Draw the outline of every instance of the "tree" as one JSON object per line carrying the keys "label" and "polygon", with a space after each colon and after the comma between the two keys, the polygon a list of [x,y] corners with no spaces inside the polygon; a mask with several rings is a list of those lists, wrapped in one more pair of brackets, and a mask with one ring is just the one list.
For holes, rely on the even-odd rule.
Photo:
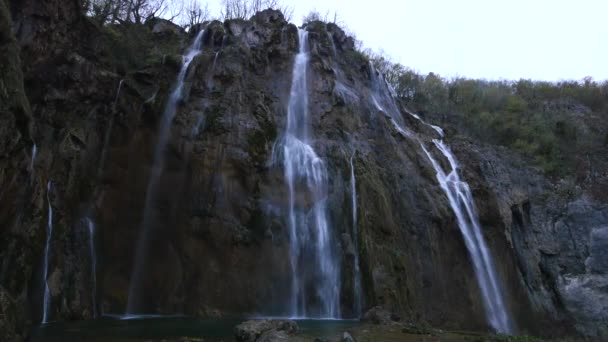
{"label": "tree", "polygon": [[140,24],[154,17],[168,16],[169,21],[175,19],[181,12],[183,8],[183,2],[178,0],[87,0],[83,2],[83,10],[96,21],[101,24],[107,24],[122,23],[126,22]]}
{"label": "tree", "polygon": [[207,3],[203,8],[197,0],[191,0],[186,6],[184,16],[184,21],[181,25],[187,28],[200,24],[206,21],[210,18],[210,12]]}
{"label": "tree", "polygon": [[293,11],[290,7],[282,4],[277,0],[222,0],[222,9],[219,16],[224,20],[231,19],[242,19],[246,20],[258,12],[269,8],[281,11],[288,22],[291,18]]}

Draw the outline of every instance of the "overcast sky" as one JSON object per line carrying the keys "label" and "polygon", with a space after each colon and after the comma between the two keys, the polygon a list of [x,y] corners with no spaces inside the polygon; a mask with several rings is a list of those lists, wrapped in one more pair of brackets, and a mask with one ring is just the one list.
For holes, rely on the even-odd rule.
{"label": "overcast sky", "polygon": [[[382,50],[394,60],[423,73],[434,72],[446,77],[459,76],[493,79],[511,79],[528,78],[540,80],[581,79],[588,75],[597,80],[608,80],[608,0],[370,0],[284,0],[283,3],[295,8],[293,21],[299,25],[303,16],[314,9],[321,13],[336,11],[341,21],[363,42],[363,46],[377,51]],[[215,13],[219,12],[219,0],[209,0],[210,9]]]}

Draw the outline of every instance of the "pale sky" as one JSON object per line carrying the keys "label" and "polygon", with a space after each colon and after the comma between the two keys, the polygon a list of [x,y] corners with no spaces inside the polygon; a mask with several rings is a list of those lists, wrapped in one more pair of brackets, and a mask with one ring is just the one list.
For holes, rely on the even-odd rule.
{"label": "pale sky", "polygon": [[[293,22],[300,25],[303,16],[314,9],[322,14],[336,11],[341,21],[363,42],[363,46],[377,51],[382,50],[395,61],[422,73],[435,72],[445,77],[460,76],[491,79],[512,79],[527,78],[552,81],[567,79],[579,80],[588,75],[597,80],[608,80],[608,0],[371,0],[285,0],[282,2],[294,8]],[[209,5],[214,15],[219,12],[219,0],[209,0]]]}

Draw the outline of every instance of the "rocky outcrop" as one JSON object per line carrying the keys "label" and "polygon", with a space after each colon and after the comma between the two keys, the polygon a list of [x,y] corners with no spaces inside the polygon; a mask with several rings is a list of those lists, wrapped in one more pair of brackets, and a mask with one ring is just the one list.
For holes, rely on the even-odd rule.
{"label": "rocky outcrop", "polygon": [[288,341],[290,337],[298,332],[298,326],[295,321],[283,320],[251,320],[241,323],[235,327],[235,340],[239,342],[269,342]]}
{"label": "rocky outcrop", "polygon": [[23,226],[32,221],[31,212],[26,209],[32,197],[28,193],[33,189],[29,186],[28,167],[32,144],[32,118],[29,101],[25,95],[21,61],[19,54],[19,48],[11,27],[11,16],[6,2],[1,0],[0,5],[0,341],[16,341],[24,338],[28,320],[26,314],[27,288],[35,261],[32,254],[36,244],[32,237],[34,233],[32,228]]}
{"label": "rocky outcrop", "polygon": [[[505,251],[512,256],[499,254],[498,263],[508,261],[514,264],[516,272],[506,278],[522,285],[525,297],[529,298],[534,321],[559,330],[558,335],[574,330],[593,338],[602,338],[607,333],[603,329],[606,321],[605,262],[604,244],[605,226],[608,216],[608,206],[594,198],[590,193],[574,183],[566,180],[556,183],[549,180],[538,170],[531,167],[525,159],[506,150],[483,146],[476,146],[469,142],[461,141],[458,145],[458,151],[468,171],[468,179],[475,187],[475,196],[480,207],[480,215],[485,227],[497,226],[504,236],[497,236],[492,239],[505,239],[508,245]],[[555,326],[556,321],[563,323]]]}
{"label": "rocky outcrop", "polygon": [[[187,33],[161,19],[142,25],[92,26],[74,10],[72,1],[12,2],[13,23],[18,39],[10,32],[8,12],[1,3],[0,69],[1,152],[0,195],[0,312],[11,316],[0,327],[8,340],[40,321],[42,302],[41,258],[43,254],[48,210],[46,183],[53,181],[48,198],[54,213],[49,278],[52,320],[87,319],[96,312],[121,313],[125,311],[136,245],[141,226],[160,120],[182,60],[180,55],[199,29],[205,28],[202,53],[191,63],[165,155],[150,213],[153,219],[146,273],[141,295],[147,312],[205,317],[284,314],[290,293],[289,236],[284,216],[287,196],[282,171],[271,165],[273,144],[284,132],[293,59],[298,47],[297,28],[276,11],[262,11],[249,20],[214,21]],[[354,41],[333,24],[308,23],[310,51],[310,109],[315,150],[325,162],[329,173],[328,213],[342,259],[341,313],[345,317],[355,317],[352,262],[355,251],[360,257],[365,309],[383,306],[370,315],[383,322],[397,317],[447,328],[488,329],[473,269],[449,203],[436,180],[434,171],[420,145],[438,137],[436,132],[408,115],[403,118],[414,138],[402,135],[370,99],[371,77],[367,58],[354,49]],[[606,333],[594,328],[605,322],[606,238],[607,208],[602,198],[543,177],[520,157],[501,149],[453,139],[447,137],[463,167],[463,176],[471,185],[508,304],[520,332],[566,334],[576,329],[593,337]],[[241,326],[242,340],[279,339],[290,332],[264,320]],[[97,302],[93,300],[86,217],[94,221],[98,232]],[[353,236],[349,160],[352,153],[357,182],[358,236]],[[32,142],[37,142],[38,156],[29,171]],[[310,201],[301,197],[297,205],[308,206]]]}

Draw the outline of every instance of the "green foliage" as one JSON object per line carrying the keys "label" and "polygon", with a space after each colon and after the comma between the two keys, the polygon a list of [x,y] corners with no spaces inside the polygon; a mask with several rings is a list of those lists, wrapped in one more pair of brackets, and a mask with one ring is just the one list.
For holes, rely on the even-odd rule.
{"label": "green foliage", "polygon": [[596,82],[589,76],[580,81],[563,81],[555,83],[542,81],[520,80],[515,82],[502,80],[492,81],[462,78],[445,79],[436,74],[421,75],[392,61],[382,53],[378,54],[366,51],[375,67],[396,90],[397,97],[407,105],[425,113],[430,116],[438,116],[455,125],[460,132],[467,133],[483,142],[505,146],[529,157],[548,174],[558,176],[573,174],[575,169],[576,156],[608,144],[608,135],[600,129],[590,130],[585,119],[595,114],[608,115],[608,81],[601,83]]}

